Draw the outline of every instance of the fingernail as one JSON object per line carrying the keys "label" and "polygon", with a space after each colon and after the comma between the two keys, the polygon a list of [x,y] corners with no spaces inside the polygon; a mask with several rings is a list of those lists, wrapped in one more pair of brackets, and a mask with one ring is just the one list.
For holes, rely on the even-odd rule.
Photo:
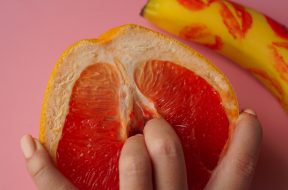
{"label": "fingernail", "polygon": [[[247,121],[247,116],[249,119],[249,116],[251,116],[249,120],[249,122],[251,118],[253,118],[257,120],[257,117],[256,112],[251,109],[244,109],[246,110],[242,111],[242,114],[240,114],[236,122],[236,125],[240,125],[241,122],[242,124],[242,120],[245,124]],[[243,114],[244,113],[246,114]]]}
{"label": "fingernail", "polygon": [[245,109],[243,112],[247,113],[254,116],[257,116],[255,111],[254,111],[250,109]]}
{"label": "fingernail", "polygon": [[31,135],[26,135],[22,137],[20,143],[23,154],[26,159],[27,159],[31,158],[36,149],[35,143]]}

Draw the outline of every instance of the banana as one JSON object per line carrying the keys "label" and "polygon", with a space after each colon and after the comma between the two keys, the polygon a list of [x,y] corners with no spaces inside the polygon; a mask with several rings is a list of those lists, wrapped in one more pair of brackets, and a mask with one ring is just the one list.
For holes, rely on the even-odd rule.
{"label": "banana", "polygon": [[149,0],[142,10],[141,15],[148,20],[157,26],[163,29],[187,40],[202,44],[218,52],[234,61],[247,70],[269,89],[279,101],[285,110],[288,111],[288,29],[274,20],[254,10],[226,0]]}

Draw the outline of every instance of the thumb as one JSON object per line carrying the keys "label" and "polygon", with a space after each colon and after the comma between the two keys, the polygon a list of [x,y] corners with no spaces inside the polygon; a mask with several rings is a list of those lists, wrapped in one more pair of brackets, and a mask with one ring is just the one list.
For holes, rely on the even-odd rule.
{"label": "thumb", "polygon": [[235,190],[240,190],[249,189],[250,183],[253,177],[261,147],[262,135],[262,129],[254,111],[248,109],[243,112],[239,117],[236,123],[236,128],[227,152],[223,159],[217,167],[210,180],[207,185],[205,190],[220,190],[224,189]]}
{"label": "thumb", "polygon": [[76,188],[58,171],[55,167],[46,150],[37,139],[33,139],[30,135],[26,135],[21,138],[21,148],[23,152],[24,156],[26,160],[26,165],[28,172],[39,190],[49,190],[53,189],[58,190],[76,190]]}

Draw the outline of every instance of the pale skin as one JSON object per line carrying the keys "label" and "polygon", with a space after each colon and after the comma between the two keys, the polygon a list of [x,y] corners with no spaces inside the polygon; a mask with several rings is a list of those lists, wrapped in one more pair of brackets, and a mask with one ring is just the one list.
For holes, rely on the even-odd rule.
{"label": "pale skin", "polygon": [[[119,165],[120,190],[188,190],[183,152],[179,139],[171,126],[164,119],[152,119],[146,123],[143,134],[133,136],[127,139],[124,145],[120,156]],[[221,190],[225,189],[234,190],[245,190],[249,188],[256,167],[262,139],[262,129],[254,111],[247,108],[239,117],[236,123],[236,127],[226,154],[218,165],[204,190]],[[47,152],[37,139],[32,138],[30,135],[24,135],[21,140],[21,147],[23,151],[28,171],[39,190],[72,190],[77,189],[56,169]]]}

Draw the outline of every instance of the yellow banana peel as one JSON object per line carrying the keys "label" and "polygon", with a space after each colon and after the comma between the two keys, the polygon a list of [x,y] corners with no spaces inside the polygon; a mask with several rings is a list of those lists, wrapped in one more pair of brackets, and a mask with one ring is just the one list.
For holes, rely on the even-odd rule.
{"label": "yellow banana peel", "polygon": [[280,102],[286,111],[288,111],[288,31],[286,27],[278,23],[272,19],[254,10],[226,0],[149,0],[143,9],[141,15],[151,22],[161,28],[187,40],[196,42],[204,45],[220,53],[234,61],[250,72],[268,88]]}

